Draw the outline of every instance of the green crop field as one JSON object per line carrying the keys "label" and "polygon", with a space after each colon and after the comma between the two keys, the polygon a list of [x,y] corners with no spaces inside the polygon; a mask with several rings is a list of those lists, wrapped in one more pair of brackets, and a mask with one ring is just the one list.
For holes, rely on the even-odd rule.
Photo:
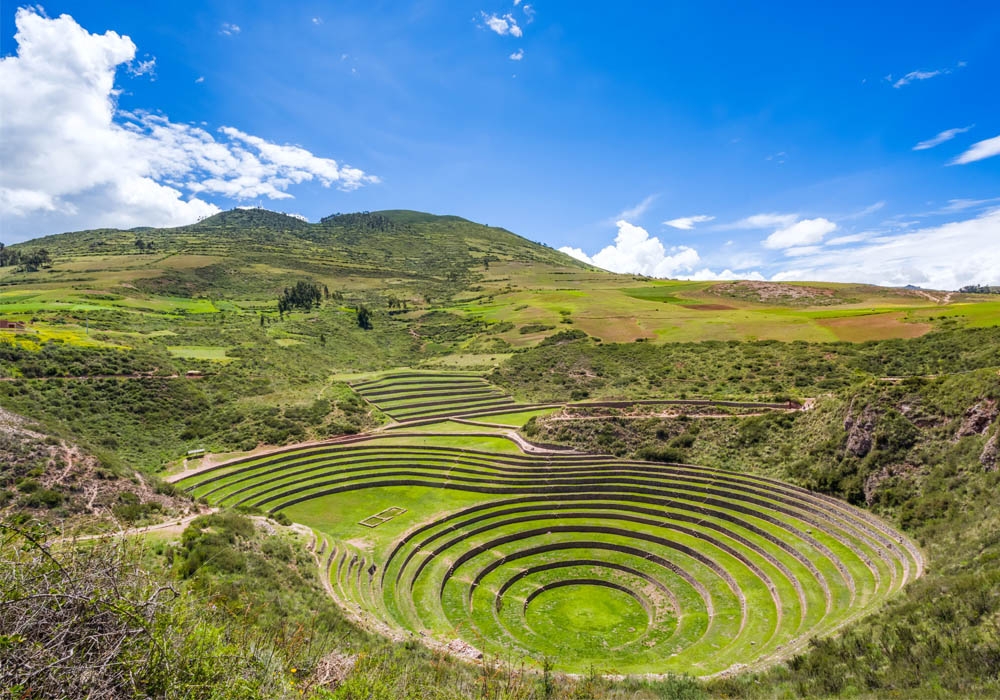
{"label": "green crop field", "polygon": [[[762,477],[678,464],[660,464],[549,450],[523,452],[500,427],[521,424],[544,410],[509,411],[460,423],[446,421],[338,442],[283,450],[224,463],[183,478],[178,485],[213,504],[281,512],[321,533],[324,571],[341,606],[394,636],[420,638],[468,655],[486,653],[536,664],[547,658],[559,670],[713,675],[738,666],[763,665],[801,650],[808,638],[828,632],[873,608],[923,572],[923,556],[909,540],[873,516],[837,500]],[[404,372],[358,381],[353,387],[385,410],[419,418],[449,410],[463,414],[481,392],[497,393],[479,378],[465,374]],[[468,404],[448,402],[446,409],[426,409],[422,393],[432,398],[452,392],[468,396]]]}

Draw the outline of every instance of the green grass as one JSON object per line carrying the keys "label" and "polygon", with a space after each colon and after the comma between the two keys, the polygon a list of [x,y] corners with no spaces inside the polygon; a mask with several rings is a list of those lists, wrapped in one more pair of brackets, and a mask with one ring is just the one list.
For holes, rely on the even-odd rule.
{"label": "green grass", "polygon": [[[878,603],[918,573],[919,566],[890,529],[843,505],[759,478],[695,468],[617,462],[605,457],[527,455],[505,438],[483,434],[434,434],[398,432],[348,445],[302,448],[240,461],[184,480],[181,485],[214,503],[247,505],[280,511],[326,534],[337,549],[331,567],[332,584],[344,603],[401,630],[417,631],[447,641],[456,635],[489,653],[535,659],[548,656],[563,670],[584,671],[592,665],[623,672],[673,671],[704,675],[754,661],[828,630]],[[373,529],[359,525],[360,521],[390,506],[406,511]]]}
{"label": "green grass", "polygon": [[205,360],[221,362],[229,362],[234,360],[234,358],[227,356],[228,347],[208,346],[167,346],[167,350],[174,356],[179,358]]}

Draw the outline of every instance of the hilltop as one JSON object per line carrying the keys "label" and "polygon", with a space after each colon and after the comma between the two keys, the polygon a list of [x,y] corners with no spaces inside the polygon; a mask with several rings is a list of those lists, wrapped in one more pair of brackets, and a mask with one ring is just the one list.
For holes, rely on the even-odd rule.
{"label": "hilltop", "polygon": [[292,276],[306,274],[351,287],[368,287],[379,282],[411,285],[415,292],[441,292],[471,283],[471,271],[493,262],[512,261],[573,269],[590,269],[565,255],[500,228],[485,226],[454,216],[441,216],[402,210],[331,215],[313,224],[296,217],[260,209],[236,209],[218,214],[191,225],[173,228],[99,229],[53,235],[15,246],[11,249],[45,248],[58,259],[73,258],[90,263],[101,260],[100,266],[86,265],[87,271],[115,272],[138,279],[136,287],[150,292],[185,296],[250,297],[272,295]]}
{"label": "hilltop", "polygon": [[53,264],[36,272],[20,272],[14,266],[0,267],[0,316],[21,319],[27,314],[44,325],[46,312],[59,313],[60,331],[79,325],[77,314],[67,317],[66,310],[96,314],[125,308],[133,312],[183,313],[246,309],[273,313],[282,290],[304,280],[324,287],[345,304],[407,311],[397,321],[418,321],[421,310],[445,313],[469,327],[491,328],[506,347],[530,347],[568,327],[606,341],[648,340],[654,342],[761,339],[821,341],[859,341],[920,336],[937,327],[991,325],[1000,305],[993,296],[831,283],[713,282],[658,280],[603,271],[509,231],[456,217],[398,210],[329,215],[316,223],[261,209],[233,209],[191,225],[174,228],[101,229],[53,235],[9,247],[14,251],[48,250]]}

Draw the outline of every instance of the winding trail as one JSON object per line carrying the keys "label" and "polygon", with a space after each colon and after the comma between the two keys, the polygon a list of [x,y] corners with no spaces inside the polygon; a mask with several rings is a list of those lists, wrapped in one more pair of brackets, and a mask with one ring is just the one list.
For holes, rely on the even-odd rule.
{"label": "winding trail", "polygon": [[66,542],[79,542],[96,540],[111,537],[141,535],[153,532],[177,530],[181,531],[196,518],[218,512],[220,508],[212,507],[200,512],[191,514],[179,519],[172,519],[165,522],[147,526],[123,529],[110,532],[89,535],[61,537],[50,541],[54,544]]}

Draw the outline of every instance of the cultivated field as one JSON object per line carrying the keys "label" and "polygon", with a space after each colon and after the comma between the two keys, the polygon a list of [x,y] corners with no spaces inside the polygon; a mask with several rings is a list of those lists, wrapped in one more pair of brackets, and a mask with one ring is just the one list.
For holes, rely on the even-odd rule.
{"label": "cultivated field", "polygon": [[923,572],[923,557],[909,540],[873,516],[837,500],[763,477],[678,464],[661,464],[555,450],[524,451],[505,426],[517,427],[539,411],[526,410],[427,424],[422,418],[466,412],[482,401],[510,401],[472,375],[400,373],[355,384],[358,390],[396,418],[424,425],[270,453],[215,466],[179,481],[183,488],[217,506],[249,506],[284,514],[319,531],[321,559],[332,592],[345,609],[378,631],[400,638],[412,636],[460,655],[491,654],[537,664],[547,658],[560,670],[635,673],[683,672],[705,677],[743,665],[762,666],[801,650],[808,638],[831,632],[887,598]]}

